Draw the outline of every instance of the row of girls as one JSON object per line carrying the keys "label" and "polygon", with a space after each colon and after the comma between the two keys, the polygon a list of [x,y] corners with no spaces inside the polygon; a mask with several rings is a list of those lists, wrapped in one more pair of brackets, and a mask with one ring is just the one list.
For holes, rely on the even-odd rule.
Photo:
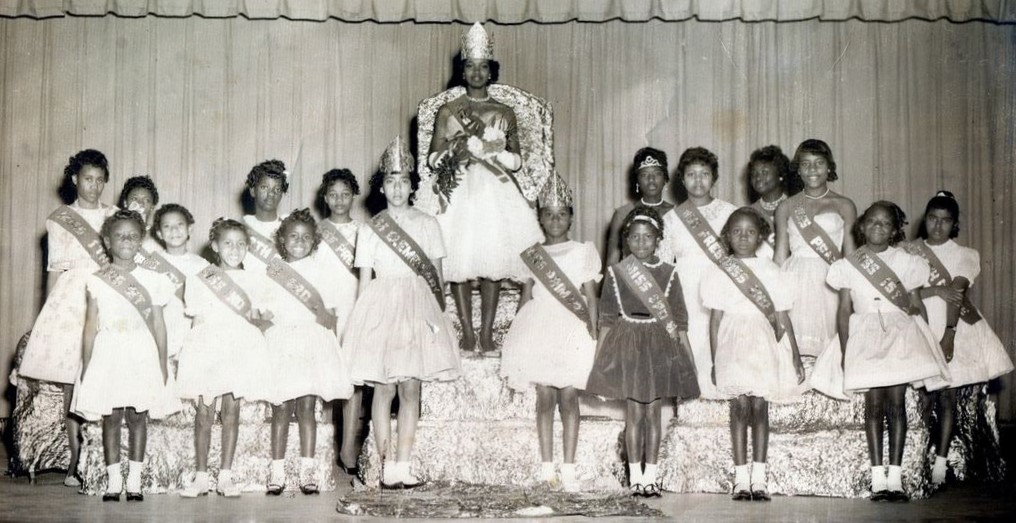
{"label": "row of girls", "polygon": [[[681,156],[675,173],[688,199],[676,207],[661,199],[669,179],[666,154],[651,148],[640,150],[633,159],[639,202],[617,209],[611,224],[607,277],[600,304],[600,329],[616,321],[607,296],[618,295],[620,325],[665,319],[623,297],[641,281],[622,276],[632,257],[641,260],[661,290],[665,287],[687,356],[678,350],[674,361],[693,361],[698,396],[707,399],[729,399],[734,465],[733,499],[769,499],[766,482],[769,401],[791,401],[809,388],[844,401],[853,393],[863,393],[871,475],[871,500],[907,501],[901,471],[906,429],[905,391],[909,385],[932,393],[941,425],[931,474],[933,485],[945,482],[957,388],[989,381],[1014,369],[1003,345],[966,294],[980,272],[979,253],[954,241],[960,231],[960,205],[949,191],[940,191],[929,200],[915,240],[906,242],[907,216],[897,204],[886,201],[873,202],[858,218],[855,203],[830,187],[839,178],[830,146],[813,138],[800,144],[791,161],[774,145],[753,152],[747,169],[756,202],[741,209],[710,194],[720,172],[716,156],[704,148],[689,148]],[[670,369],[660,362],[624,379],[645,379],[626,391],[606,388],[597,380],[607,347],[602,336],[588,391],[629,400],[628,421],[658,422],[658,404],[647,419],[640,410],[647,401],[681,394],[638,391],[640,385],[657,382],[657,371]],[[660,427],[652,426],[644,448],[627,437],[628,456],[645,456],[645,465],[629,465],[634,490],[642,477],[654,473]],[[627,348],[627,355],[603,367],[639,365],[625,358],[647,358],[644,348]],[[653,225],[651,248],[631,225],[640,219]],[[883,429],[889,425],[888,466],[883,466]],[[814,368],[807,382],[801,356],[815,358]],[[753,429],[752,464],[747,461],[747,428]],[[659,340],[638,340],[648,346],[662,345]],[[644,480],[641,488],[655,490]],[[675,302],[671,293],[684,294]]]}

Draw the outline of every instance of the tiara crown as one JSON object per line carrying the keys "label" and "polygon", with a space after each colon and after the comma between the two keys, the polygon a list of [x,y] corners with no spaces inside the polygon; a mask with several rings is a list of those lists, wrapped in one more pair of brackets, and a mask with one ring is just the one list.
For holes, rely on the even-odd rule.
{"label": "tiara crown", "polygon": [[463,60],[469,59],[494,60],[494,51],[493,38],[487,33],[479,22],[476,22],[462,38],[461,49],[461,55]]}
{"label": "tiara crown", "polygon": [[640,170],[645,168],[649,168],[653,167],[662,168],[663,166],[661,162],[658,159],[651,155],[647,155],[645,159],[640,163],[637,169]]}

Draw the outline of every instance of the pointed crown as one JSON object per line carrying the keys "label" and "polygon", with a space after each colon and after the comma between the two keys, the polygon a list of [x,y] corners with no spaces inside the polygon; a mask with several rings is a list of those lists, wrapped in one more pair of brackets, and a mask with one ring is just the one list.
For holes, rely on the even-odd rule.
{"label": "pointed crown", "polygon": [[461,49],[461,56],[463,60],[471,59],[494,60],[494,55],[493,37],[489,36],[480,23],[476,22],[462,38]]}
{"label": "pointed crown", "polygon": [[415,161],[409,150],[408,145],[398,134],[387,147],[380,160],[379,171],[383,174],[394,172],[409,172],[414,170],[415,166]]}
{"label": "pointed crown", "polygon": [[538,203],[541,208],[552,207],[550,206],[571,207],[573,204],[573,196],[565,181],[554,171],[545,183],[538,197]]}

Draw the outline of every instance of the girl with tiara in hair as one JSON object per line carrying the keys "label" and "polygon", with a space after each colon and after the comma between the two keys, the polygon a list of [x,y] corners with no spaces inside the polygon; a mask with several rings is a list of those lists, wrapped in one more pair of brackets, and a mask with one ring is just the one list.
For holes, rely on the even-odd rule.
{"label": "girl with tiara in hair", "polygon": [[120,456],[121,425],[125,417],[129,431],[129,459],[126,485],[127,501],[143,501],[141,480],[147,435],[148,416],[158,419],[179,410],[179,402],[167,385],[170,379],[166,342],[166,333],[162,310],[174,293],[172,283],[162,275],[139,266],[134,261],[145,232],[145,225],[141,215],[133,211],[120,210],[106,220],[101,228],[102,240],[113,262],[87,278],[87,302],[81,356],[82,366],[72,405],[74,411],[89,421],[101,421],[103,446],[108,478],[102,501],[119,501],[124,486]]}
{"label": "girl with tiara in hair", "polygon": [[266,494],[278,496],[285,490],[285,459],[290,421],[295,411],[300,437],[299,487],[304,494],[319,494],[318,473],[331,467],[330,463],[323,466],[315,460],[317,425],[315,413],[318,398],[327,401],[349,398],[353,392],[348,361],[335,335],[336,319],[334,311],[337,300],[333,287],[327,284],[332,275],[328,268],[312,255],[319,245],[321,237],[309,209],[299,209],[282,220],[275,234],[275,247],[280,257],[270,260],[265,272],[275,282],[266,306],[272,313],[272,326],[265,332],[268,354],[267,362],[272,378],[262,384],[262,397],[272,404],[271,443],[271,465]]}
{"label": "girl with tiara in hair", "polygon": [[[498,79],[499,63],[494,61],[493,41],[477,22],[463,38],[461,56],[465,94],[444,104],[438,111],[428,161],[434,169],[456,164],[458,184],[450,198],[446,211],[438,217],[447,246],[448,255],[444,265],[445,277],[450,283],[462,327],[461,349],[491,356],[499,355],[493,340],[493,323],[502,279],[521,281],[526,277],[526,271],[518,253],[543,238],[535,213],[524,196],[515,176],[522,166],[516,116],[510,107],[491,98],[487,86]],[[470,280],[479,279],[481,295],[481,326],[479,340],[473,330]]]}
{"label": "girl with tiara in hair", "polygon": [[768,222],[770,232],[759,252],[759,256],[772,259],[774,254],[775,240],[774,214],[780,203],[786,200],[791,191],[790,184],[790,161],[777,145],[768,145],[752,152],[747,167],[749,181],[751,206],[757,210]]}
{"label": "girl with tiara in hair", "polygon": [[713,197],[711,191],[718,177],[718,161],[716,155],[701,146],[686,149],[681,155],[676,172],[687,194],[686,200],[663,216],[664,234],[658,253],[663,261],[674,264],[681,276],[688,319],[688,336],[698,369],[697,376],[702,399],[720,399],[710,378],[709,311],[703,307],[700,292],[700,278],[725,255],[719,233],[736,208],[733,204]]}
{"label": "girl with tiara in hair", "polygon": [[63,408],[66,413],[65,426],[69,442],[70,460],[64,484],[71,487],[81,486],[77,471],[80,449],[80,421],[69,410],[76,380],[81,366],[81,348],[86,308],[85,282],[92,273],[109,263],[99,232],[105,219],[117,210],[99,201],[109,177],[108,161],[102,152],[87,148],[70,157],[64,170],[62,190],[72,203],[59,207],[46,219],[48,260],[47,299],[34,324],[18,373],[22,377],[55,383],[63,386]]}
{"label": "girl with tiara in hair", "polygon": [[801,354],[817,358],[832,342],[836,336],[837,294],[827,283],[826,276],[831,264],[852,252],[854,248],[853,237],[848,233],[853,227],[857,212],[855,205],[850,199],[831,190],[829,183],[838,179],[837,168],[830,147],[823,141],[809,138],[799,145],[790,166],[792,184],[803,184],[803,189],[780,204],[774,215],[776,232],[774,260],[789,276],[788,280],[795,290],[794,307],[790,312]]}
{"label": "girl with tiara in hair", "polygon": [[[344,340],[352,355],[353,381],[374,387],[371,413],[374,435],[382,465],[381,489],[413,488],[423,483],[410,470],[412,450],[420,406],[421,383],[427,381],[449,381],[460,377],[461,371],[452,325],[443,312],[443,282],[441,276],[441,262],[445,254],[441,231],[435,219],[411,206],[412,197],[419,183],[414,161],[404,141],[397,136],[383,153],[378,171],[371,177],[371,188],[385,195],[386,207],[360,230],[356,251],[355,266],[359,269],[360,283],[359,296],[352,311]],[[396,395],[399,399],[398,430],[394,460],[391,454],[391,407]]]}
{"label": "girl with tiara in hair", "polygon": [[160,250],[149,252],[147,256],[138,261],[141,265],[151,270],[165,274],[173,283],[176,290],[175,296],[165,308],[164,313],[167,329],[167,339],[170,358],[176,360],[184,339],[191,327],[193,321],[185,314],[183,301],[186,281],[209,265],[206,259],[188,250],[192,227],[195,222],[193,216],[188,209],[179,204],[171,203],[162,206],[155,212],[151,229],[151,235],[159,244]]}
{"label": "girl with tiara in hair", "polygon": [[545,184],[539,196],[539,216],[546,240],[542,245],[536,242],[520,254],[533,276],[524,283],[518,312],[505,338],[501,372],[513,389],[524,391],[535,385],[537,393],[537,429],[542,463],[539,481],[556,484],[553,457],[553,423],[555,405],[560,407],[563,430],[563,463],[561,467],[561,483],[566,491],[578,491],[580,487],[575,468],[575,456],[579,425],[579,393],[585,386],[595,354],[597,309],[596,284],[601,279],[599,254],[592,243],[579,243],[568,239],[573,213],[571,192],[556,172]]}
{"label": "girl with tiara in hair", "polygon": [[243,216],[243,222],[248,226],[250,237],[248,255],[245,259],[245,267],[249,270],[263,272],[269,262],[280,257],[274,240],[276,232],[281,224],[281,218],[278,209],[282,196],[289,190],[289,174],[283,162],[275,159],[264,161],[253,167],[246,178],[246,195],[253,203],[255,214]]}
{"label": "girl with tiara in hair", "polygon": [[608,237],[607,252],[607,266],[612,265],[628,254],[621,240],[620,230],[622,222],[636,206],[653,207],[661,217],[665,215],[675,206],[662,198],[669,180],[667,156],[665,152],[651,147],[644,147],[637,151],[633,160],[633,166],[635,182],[635,192],[639,197],[639,202],[630,202],[616,209],[611,219]]}
{"label": "girl with tiara in hair", "polygon": [[153,213],[159,202],[159,193],[153,180],[147,175],[129,177],[125,182],[120,194],[117,206],[121,209],[135,211],[141,215],[146,225],[144,238],[139,251],[139,261],[149,254],[161,250],[161,246],[154,236],[154,228],[152,224]]}
{"label": "girl with tiara in hair", "polygon": [[[903,487],[901,467],[907,428],[905,395],[908,384],[917,386],[949,379],[946,361],[924,318],[924,310],[917,291],[928,282],[929,264],[921,257],[909,254],[895,245],[905,239],[906,216],[895,203],[880,200],[872,204],[857,221],[855,233],[859,246],[855,251],[830,265],[827,283],[840,294],[836,321],[840,347],[824,351],[816,361],[811,380],[813,388],[831,397],[847,400],[846,393],[863,393],[865,398],[864,420],[871,467],[871,501],[907,501],[909,497]],[[889,471],[883,465],[883,432],[886,424],[889,432]]]}
{"label": "girl with tiara in hair", "polygon": [[[771,259],[755,255],[770,231],[769,222],[753,207],[741,207],[733,213],[721,231],[721,238],[730,255],[704,276],[701,283],[703,306],[710,310],[710,339],[713,367],[712,380],[720,394],[729,398],[731,435],[735,468],[733,499],[737,501],[749,500],[770,501],[766,474],[769,431],[769,402],[782,400],[794,394],[797,385],[804,381],[805,374],[787,312],[792,304],[778,266]],[[750,424],[752,431],[753,463],[747,463],[747,431]]]}
{"label": "girl with tiara in hair", "polygon": [[911,243],[910,250],[928,261],[931,269],[927,285],[918,291],[927,311],[929,325],[947,360],[951,379],[947,383],[929,384],[929,388],[947,387],[934,394],[940,431],[936,442],[936,455],[931,477],[932,483],[937,486],[945,484],[948,452],[953,433],[956,404],[956,390],[960,387],[988,382],[1013,370],[1013,364],[999,338],[970,301],[969,288],[980,273],[980,260],[978,251],[954,242],[960,231],[960,211],[958,203],[951,192],[940,191],[928,202],[918,233],[919,239]]}
{"label": "girl with tiara in hair", "polygon": [[181,497],[190,498],[207,495],[210,489],[210,480],[207,468],[212,426],[218,402],[222,427],[221,436],[221,462],[215,489],[218,494],[227,497],[240,497],[241,488],[234,482],[231,470],[238,437],[240,405],[240,398],[250,401],[261,399],[258,394],[265,381],[271,379],[267,365],[267,346],[262,331],[270,326],[271,313],[263,309],[265,299],[272,284],[264,273],[245,270],[243,263],[247,254],[248,234],[246,226],[235,220],[218,217],[210,229],[209,240],[218,262],[187,278],[186,301],[188,313],[195,318],[194,327],[187,335],[180,353],[177,386],[179,397],[196,401],[194,440],[197,472],[193,483],[180,493]]}
{"label": "girl with tiara in hair", "polygon": [[[326,284],[332,286],[336,298],[336,334],[342,343],[348,319],[357,295],[358,285],[358,270],[354,265],[357,236],[362,223],[352,218],[350,214],[354,198],[361,192],[356,177],[347,169],[332,169],[323,175],[321,184],[317,192],[316,204],[325,218],[318,223],[323,245],[316,254],[329,269],[333,277]],[[342,430],[340,454],[340,464],[346,473],[353,476],[358,476],[357,458],[359,454],[357,443],[362,396],[362,387],[356,386],[352,397],[344,402],[342,413]]]}
{"label": "girl with tiara in hair", "polygon": [[609,267],[599,303],[599,337],[596,355],[586,388],[588,392],[602,397],[626,400],[625,441],[631,491],[634,496],[660,497],[662,488],[656,477],[657,463],[662,432],[661,405],[663,400],[672,398],[691,399],[699,395],[694,358],[688,345],[687,316],[681,282],[676,267],[663,261],[655,254],[664,230],[663,221],[653,208],[637,207],[623,221],[621,232],[630,253],[620,262]]}

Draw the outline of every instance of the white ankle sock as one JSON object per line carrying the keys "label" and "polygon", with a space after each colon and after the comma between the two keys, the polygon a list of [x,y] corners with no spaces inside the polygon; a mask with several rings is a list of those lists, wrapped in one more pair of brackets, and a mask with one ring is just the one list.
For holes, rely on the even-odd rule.
{"label": "white ankle sock", "polygon": [[126,485],[127,492],[140,493],[141,491],[141,475],[143,466],[143,462],[137,461],[128,461],[128,475]]}
{"label": "white ankle sock", "polygon": [[309,469],[313,469],[316,468],[316,462],[315,458],[311,457],[301,457],[300,460],[301,471],[305,471]]}
{"label": "white ankle sock", "polygon": [[208,485],[209,480],[209,475],[207,471],[198,471],[195,475],[194,484]]}
{"label": "white ankle sock", "polygon": [[285,482],[286,477],[285,470],[285,460],[281,459],[271,461],[270,476],[269,483],[276,484],[282,486]]}
{"label": "white ankle sock", "polygon": [[403,462],[397,462],[396,465],[398,468],[400,477],[404,480],[415,480],[416,478],[411,474],[410,467],[411,464],[408,460]]}
{"label": "white ankle sock", "polygon": [[230,469],[220,469],[218,476],[217,483],[227,482],[232,482],[232,474]]}
{"label": "white ankle sock", "polygon": [[751,472],[751,484],[765,485],[767,481],[766,467],[766,463],[762,462],[753,462]]}
{"label": "white ankle sock", "polygon": [[573,463],[563,463],[561,466],[561,474],[563,479],[571,480],[576,478],[576,465]]}
{"label": "white ankle sock", "polygon": [[401,481],[400,471],[397,462],[388,460],[384,462],[382,470],[382,481],[388,485],[392,485]]}
{"label": "white ankle sock", "polygon": [[892,491],[903,491],[902,480],[902,471],[901,466],[895,465],[888,465],[887,484],[887,488]]}
{"label": "white ankle sock", "polygon": [[542,462],[541,467],[540,478],[544,481],[548,481],[552,479],[555,473],[555,466],[553,462]]}
{"label": "white ankle sock", "polygon": [[734,482],[735,486],[740,487],[749,487],[749,473],[749,464],[743,465],[735,465],[734,469],[735,473],[735,477]]}
{"label": "white ankle sock", "polygon": [[106,466],[108,482],[106,490],[107,493],[114,493],[119,494],[123,489],[123,478],[122,473],[121,464],[119,462]]}
{"label": "white ankle sock", "polygon": [[945,482],[948,461],[946,457],[936,456],[932,471],[932,483],[941,484]]}
{"label": "white ankle sock", "polygon": [[629,472],[630,485],[644,484],[643,483],[642,463],[631,462],[628,464]]}
{"label": "white ankle sock", "polygon": [[887,489],[885,466],[871,466],[871,472],[872,476],[871,481],[871,492],[879,492]]}
{"label": "white ankle sock", "polygon": [[645,466],[645,470],[643,478],[643,482],[647,485],[656,483],[657,464],[651,464],[647,463]]}

